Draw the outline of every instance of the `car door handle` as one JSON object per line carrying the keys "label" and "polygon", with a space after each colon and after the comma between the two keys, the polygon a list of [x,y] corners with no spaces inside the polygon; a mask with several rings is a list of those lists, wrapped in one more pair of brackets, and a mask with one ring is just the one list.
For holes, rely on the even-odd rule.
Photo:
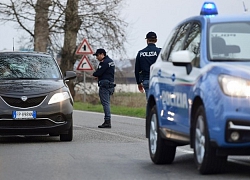
{"label": "car door handle", "polygon": [[176,78],[175,75],[176,74],[172,74],[171,78],[173,82],[174,82]]}

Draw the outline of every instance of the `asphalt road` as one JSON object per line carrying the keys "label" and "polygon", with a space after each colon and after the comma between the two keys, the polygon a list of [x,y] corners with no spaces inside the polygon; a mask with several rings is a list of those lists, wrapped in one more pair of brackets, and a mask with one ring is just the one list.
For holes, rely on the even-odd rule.
{"label": "asphalt road", "polygon": [[177,180],[224,179],[249,179],[250,175],[250,156],[236,157],[229,157],[225,172],[221,174],[211,175],[200,175],[195,167],[192,150],[188,146],[178,147],[176,157],[172,165],[154,165],[151,161],[149,156],[147,139],[145,137],[145,120],[131,117],[117,116],[112,116],[112,129],[98,129],[97,126],[102,123],[104,114],[78,111],[74,111],[74,138],[72,142],[60,142],[58,137],[51,137],[45,136],[41,137],[31,136],[27,137],[23,136],[5,137],[0,137],[0,180],[86,180],[149,180],[154,179]]}

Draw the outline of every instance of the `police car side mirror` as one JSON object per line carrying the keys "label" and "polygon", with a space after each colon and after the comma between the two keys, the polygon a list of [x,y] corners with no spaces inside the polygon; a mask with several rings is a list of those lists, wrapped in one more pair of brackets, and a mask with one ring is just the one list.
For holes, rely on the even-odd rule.
{"label": "police car side mirror", "polygon": [[171,56],[172,56],[172,62],[174,66],[185,66],[186,68],[187,74],[190,74],[192,70],[192,64],[191,64],[193,57],[192,59],[192,55],[190,51],[186,50],[182,50],[182,51],[173,52]]}

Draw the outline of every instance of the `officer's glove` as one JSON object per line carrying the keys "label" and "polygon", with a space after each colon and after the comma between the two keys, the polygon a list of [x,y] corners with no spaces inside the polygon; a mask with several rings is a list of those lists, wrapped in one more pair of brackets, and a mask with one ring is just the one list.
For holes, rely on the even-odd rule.
{"label": "officer's glove", "polygon": [[142,84],[138,84],[138,90],[142,93],[144,93],[144,89]]}

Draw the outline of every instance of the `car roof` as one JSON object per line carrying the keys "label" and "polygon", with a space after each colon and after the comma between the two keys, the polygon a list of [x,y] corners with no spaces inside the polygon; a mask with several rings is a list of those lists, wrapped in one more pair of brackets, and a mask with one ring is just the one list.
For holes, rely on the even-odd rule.
{"label": "car roof", "polygon": [[250,22],[250,15],[242,14],[244,15],[219,15],[212,17],[209,18],[210,22],[212,23],[227,22],[237,22],[246,21]]}
{"label": "car roof", "polygon": [[235,15],[221,15],[207,16],[203,15],[195,16],[184,19],[181,23],[183,23],[189,21],[196,20],[200,20],[204,22],[211,23],[215,23],[232,22],[243,22],[245,21],[250,22],[250,15],[248,14],[239,14]]}

